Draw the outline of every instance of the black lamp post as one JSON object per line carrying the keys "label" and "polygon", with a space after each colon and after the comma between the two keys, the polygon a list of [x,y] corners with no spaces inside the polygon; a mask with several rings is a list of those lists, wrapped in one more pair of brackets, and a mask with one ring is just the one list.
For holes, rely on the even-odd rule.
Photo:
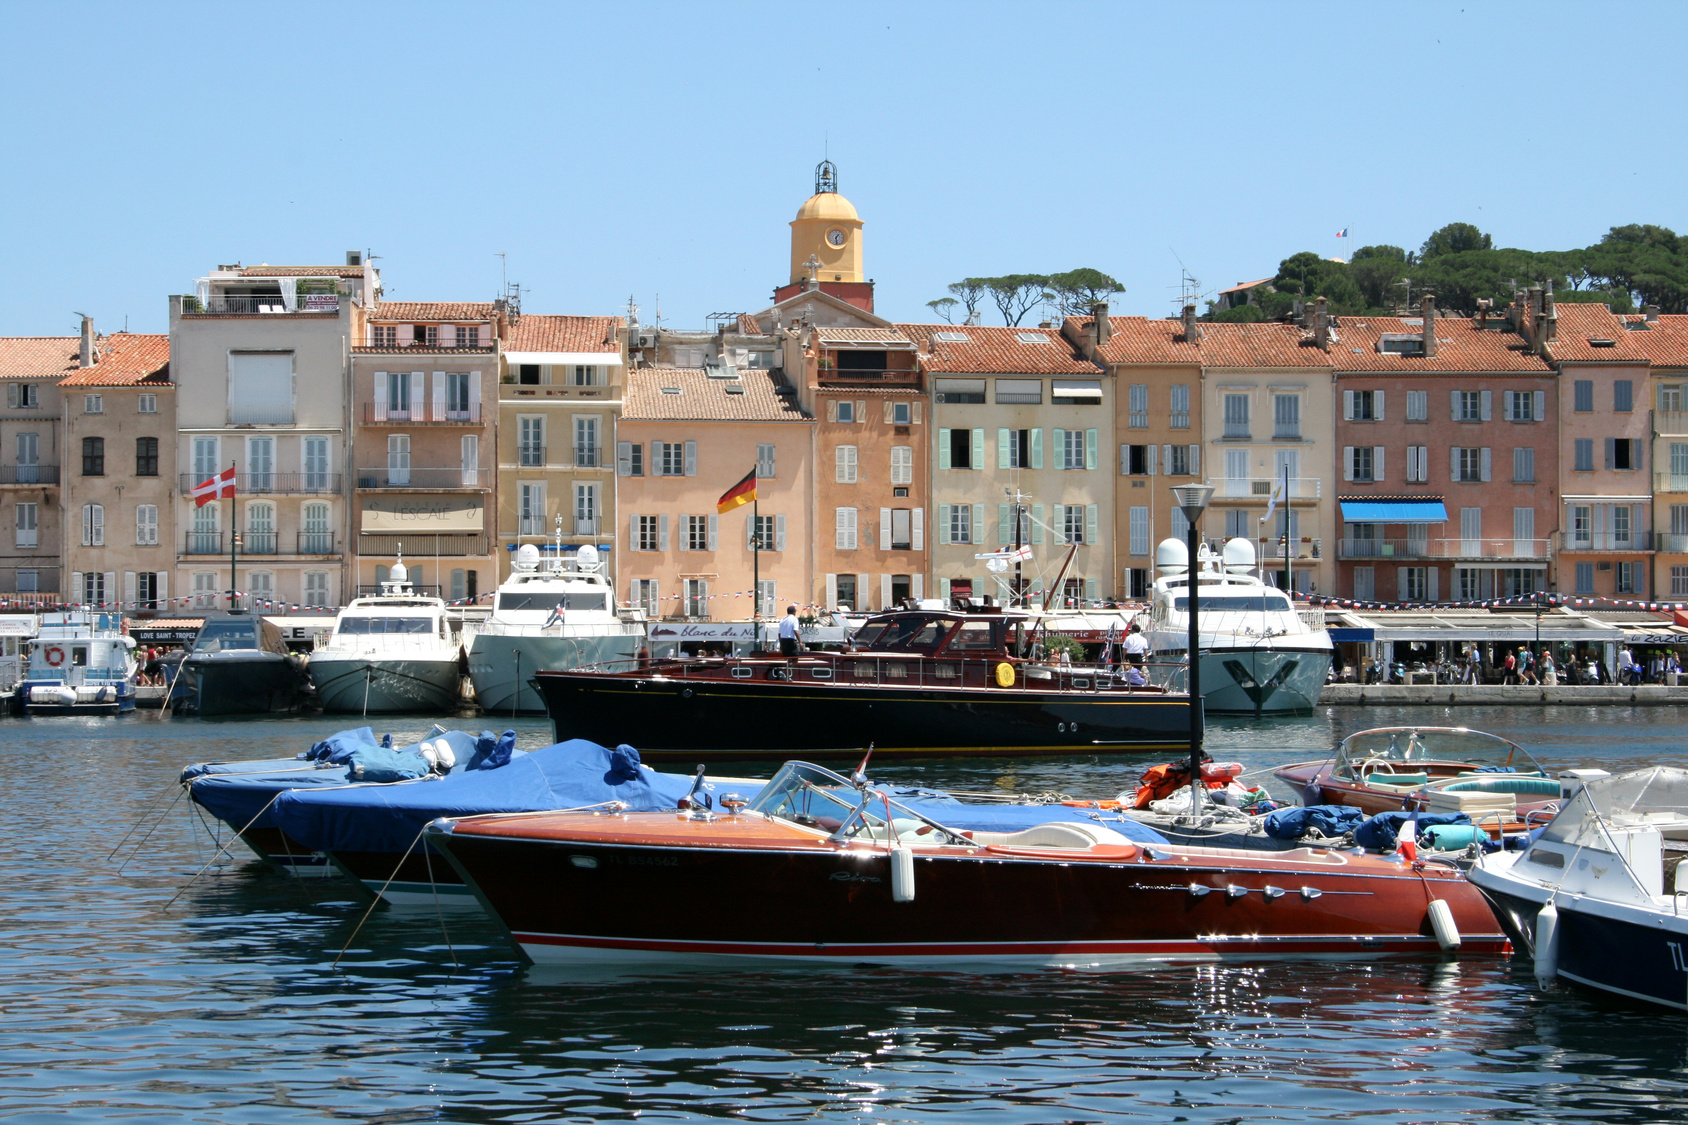
{"label": "black lamp post", "polygon": [[1187,522],[1188,669],[1190,778],[1191,792],[1189,819],[1192,825],[1199,821],[1202,783],[1201,766],[1203,725],[1203,707],[1199,670],[1200,661],[1198,615],[1199,561],[1199,522],[1215,490],[1211,485],[1199,483],[1171,487],[1175,501]]}

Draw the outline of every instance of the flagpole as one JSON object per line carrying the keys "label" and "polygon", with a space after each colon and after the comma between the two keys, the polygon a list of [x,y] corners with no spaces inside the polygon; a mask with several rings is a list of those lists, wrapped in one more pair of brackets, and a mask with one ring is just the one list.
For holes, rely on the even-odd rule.
{"label": "flagpole", "polygon": [[[237,599],[236,552],[237,519],[235,490],[231,488],[230,497],[231,504],[230,529],[230,612],[236,612]],[[231,469],[237,469],[237,462],[231,461]]]}
{"label": "flagpole", "polygon": [[759,558],[761,544],[759,518],[759,498],[753,501],[752,529],[753,549],[753,615],[754,631],[757,635],[753,647],[760,647],[761,639],[759,634],[760,608]]}
{"label": "flagpole", "polygon": [[1283,467],[1283,496],[1285,508],[1284,521],[1284,559],[1283,576],[1286,595],[1293,599],[1294,595],[1291,583],[1291,530],[1288,464],[1287,460]]}

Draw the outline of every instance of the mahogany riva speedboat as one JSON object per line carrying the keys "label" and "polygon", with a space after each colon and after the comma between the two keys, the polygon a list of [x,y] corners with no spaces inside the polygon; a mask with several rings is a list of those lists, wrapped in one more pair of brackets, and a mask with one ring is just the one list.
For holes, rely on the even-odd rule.
{"label": "mahogany riva speedboat", "polygon": [[791,661],[773,654],[538,671],[533,681],[545,701],[557,739],[582,738],[609,744],[630,740],[647,759],[786,758],[792,753],[852,755],[872,743],[880,756],[958,751],[970,756],[1173,752],[1188,746],[1190,719],[1188,694],[1128,682],[1119,669],[1059,664],[1037,658],[1041,642],[1038,618],[998,611],[914,610],[878,615],[863,626],[847,652],[804,652]]}
{"label": "mahogany riva speedboat", "polygon": [[[1371,957],[1439,951],[1504,952],[1509,942],[1482,898],[1455,868],[1349,852],[1306,848],[1273,853],[1134,843],[1099,822],[1050,823],[1007,834],[953,830],[871,788],[858,771],[854,782],[814,764],[788,761],[751,804],[724,796],[725,815],[697,807],[672,813],[566,812],[432,821],[425,831],[531,960],[543,963],[678,961],[697,963],[760,961],[1095,968],[1142,963],[1243,959]],[[704,887],[729,896],[708,910],[690,908]]]}

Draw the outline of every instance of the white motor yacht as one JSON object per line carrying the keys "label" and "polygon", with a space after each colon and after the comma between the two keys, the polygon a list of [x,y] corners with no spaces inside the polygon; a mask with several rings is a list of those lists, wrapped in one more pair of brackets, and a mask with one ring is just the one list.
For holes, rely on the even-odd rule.
{"label": "white motor yacht", "polygon": [[441,598],[415,593],[401,558],[394,565],[378,596],[356,598],[339,612],[330,638],[310,655],[309,670],[321,707],[327,712],[362,714],[406,712],[436,713],[457,710],[461,704],[462,637]]}
{"label": "white motor yacht", "polygon": [[[1222,557],[1201,546],[1197,562],[1200,680],[1205,707],[1211,711],[1266,713],[1308,712],[1315,707],[1332,662],[1333,646],[1326,629],[1309,625],[1295,609],[1289,596],[1255,576],[1256,558],[1253,542],[1237,537],[1224,544]],[[1160,577],[1152,584],[1150,609],[1138,619],[1155,661],[1184,661],[1188,644],[1189,559],[1185,543],[1169,537],[1158,545],[1156,559]]]}
{"label": "white motor yacht", "polygon": [[515,553],[511,575],[497,588],[493,609],[473,641],[469,657],[470,673],[480,706],[490,714],[544,713],[544,702],[530,682],[536,670],[565,670],[591,664],[635,658],[646,640],[646,627],[642,611],[617,609],[613,587],[596,548],[589,544],[565,558],[558,540],[552,559],[543,559],[537,546],[524,543]]}
{"label": "white motor yacht", "polygon": [[32,714],[64,714],[81,713],[114,714],[135,709],[135,643],[122,629],[121,614],[84,611],[43,614],[39,634],[30,641],[27,675],[20,685],[27,711]]}

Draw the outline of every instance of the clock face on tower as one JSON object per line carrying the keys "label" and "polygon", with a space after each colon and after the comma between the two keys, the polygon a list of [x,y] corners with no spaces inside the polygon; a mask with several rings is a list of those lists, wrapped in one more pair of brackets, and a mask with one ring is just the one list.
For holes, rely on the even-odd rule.
{"label": "clock face on tower", "polygon": [[828,231],[826,238],[829,245],[835,248],[839,248],[843,247],[846,241],[846,233],[842,230],[837,228]]}

